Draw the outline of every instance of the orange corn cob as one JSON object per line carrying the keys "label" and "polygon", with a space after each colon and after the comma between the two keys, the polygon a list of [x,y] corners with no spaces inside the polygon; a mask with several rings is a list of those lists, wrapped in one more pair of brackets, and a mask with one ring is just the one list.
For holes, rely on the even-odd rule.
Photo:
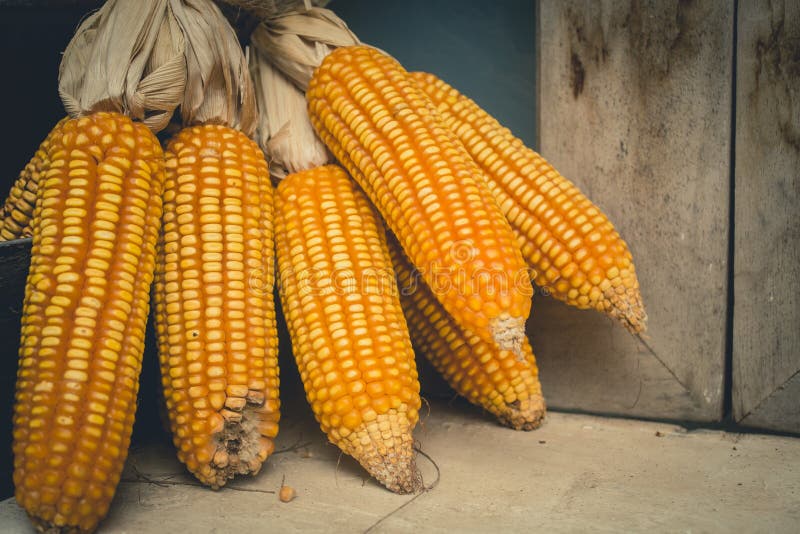
{"label": "orange corn cob", "polygon": [[491,194],[479,169],[448,130],[428,98],[416,86],[408,74],[395,60],[372,48],[355,46],[339,48],[328,55],[313,76],[307,92],[311,121],[321,138],[366,192],[440,301],[457,322],[487,341],[498,344],[501,348],[519,351],[524,337],[524,322],[530,312],[532,290],[525,265],[512,231]]}
{"label": "orange corn cob", "polygon": [[50,146],[59,132],[61,126],[69,119],[65,118],[58,122],[38,148],[32,158],[20,173],[12,187],[0,213],[0,241],[4,241],[31,236],[31,220],[33,213],[39,181],[46,172],[49,166],[47,155]]}
{"label": "orange corn cob", "polygon": [[257,145],[241,132],[218,124],[184,128],[166,147],[167,174],[164,197],[163,234],[159,242],[155,290],[157,328],[163,387],[175,446],[180,459],[202,483],[218,488],[238,474],[255,474],[272,451],[279,421],[277,338],[273,292],[274,279],[273,196],[266,160]]}
{"label": "orange corn cob", "polygon": [[382,226],[366,197],[339,166],[330,165],[288,175],[276,189],[276,239],[282,303],[292,341],[294,355],[314,414],[331,441],[362,464],[370,474],[392,491],[404,493],[420,489],[421,481],[413,459],[412,431],[417,422],[421,402],[413,351],[400,303]]}
{"label": "orange corn cob", "polygon": [[476,336],[468,334],[442,307],[403,252],[395,237],[388,233],[387,240],[400,291],[400,298],[414,344],[442,375],[458,394],[496,416],[503,424],[518,430],[532,430],[540,425],[546,412],[538,376],[536,361],[527,338],[523,341],[521,358],[509,351],[500,349]]}
{"label": "orange corn cob", "polygon": [[135,412],[149,302],[149,287],[154,273],[155,247],[160,225],[164,157],[158,141],[146,127],[118,113],[97,113],[65,122],[46,153],[51,165],[40,183],[33,219],[33,244],[25,294],[14,415],[13,445],[15,497],[41,531],[54,532],[91,532],[107,512],[126,459]]}
{"label": "orange corn cob", "polygon": [[577,187],[558,173],[551,165],[471,100],[432,74],[419,72],[411,74],[417,84],[433,101],[447,124],[455,133],[484,172],[490,188],[514,230],[535,282],[556,298],[581,309],[594,308],[620,321],[626,328],[635,333],[646,329],[646,317],[631,253],[610,221]]}

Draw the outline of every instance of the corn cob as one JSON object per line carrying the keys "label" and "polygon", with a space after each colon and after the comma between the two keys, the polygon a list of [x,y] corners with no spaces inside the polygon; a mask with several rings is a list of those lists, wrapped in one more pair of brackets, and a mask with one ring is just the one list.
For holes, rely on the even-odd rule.
{"label": "corn cob", "polygon": [[446,312],[405,255],[395,237],[387,232],[387,241],[399,288],[401,304],[410,330],[412,341],[421,354],[425,356],[458,394],[493,414],[504,424],[517,430],[532,430],[540,425],[545,413],[545,406],[538,377],[536,361],[527,338],[523,341],[521,358],[509,351],[500,349],[474,335],[470,335]]}
{"label": "corn cob", "polygon": [[534,281],[554,297],[581,309],[594,308],[620,321],[626,328],[635,333],[645,330],[646,317],[641,298],[638,281],[629,249],[607,217],[572,183],[559,174],[547,161],[517,138],[474,102],[432,74],[417,72],[412,75],[417,84],[433,101],[447,124],[455,133],[484,172],[490,188],[514,230]]}
{"label": "corn cob", "polygon": [[222,125],[204,125],[183,129],[169,144],[166,151],[167,174],[164,197],[163,234],[159,241],[155,290],[157,330],[163,387],[174,441],[179,458],[200,481],[217,489],[238,474],[256,474],[273,449],[279,421],[277,338],[273,292],[274,279],[273,198],[267,164],[259,147],[242,133]]}
{"label": "corn cob", "polygon": [[417,422],[420,400],[416,366],[407,327],[402,312],[382,226],[366,197],[339,166],[330,165],[291,174],[276,189],[276,242],[280,281],[280,293],[296,360],[309,402],[320,425],[331,441],[362,464],[370,474],[392,491],[404,493],[419,489],[421,481],[413,459],[412,431]]}
{"label": "corn cob", "polygon": [[13,444],[15,497],[41,531],[91,532],[108,510],[126,457],[134,418],[149,301],[149,288],[153,275],[164,176],[162,151],[157,140],[146,127],[116,113],[98,113],[64,123],[45,154],[51,165],[40,183],[33,218],[33,244],[24,302],[14,414]]}
{"label": "corn cob", "polygon": [[49,163],[47,156],[48,149],[59,132],[61,127],[68,119],[65,118],[58,122],[38,148],[32,158],[20,173],[12,187],[2,209],[0,225],[0,241],[4,241],[26,237],[32,235],[31,224],[39,181],[47,170]]}
{"label": "corn cob", "polygon": [[524,263],[510,227],[500,211],[476,165],[447,129],[430,101],[395,60],[376,50],[363,46],[341,47],[328,55],[313,76],[307,92],[311,121],[319,135],[373,201],[413,262],[452,317],[470,331],[502,348],[519,352],[524,336],[524,323],[530,311],[532,289]]}

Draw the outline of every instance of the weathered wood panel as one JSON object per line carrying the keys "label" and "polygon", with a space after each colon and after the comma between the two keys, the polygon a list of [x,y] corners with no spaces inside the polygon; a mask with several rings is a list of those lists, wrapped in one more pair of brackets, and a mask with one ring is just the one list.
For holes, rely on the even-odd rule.
{"label": "weathered wood panel", "polygon": [[738,12],[735,214],[733,379],[733,406],[735,419],[743,424],[800,433],[800,3],[789,1],[747,0],[740,2]]}
{"label": "weathered wood panel", "polygon": [[540,0],[539,11],[540,152],[605,210],[632,249],[649,317],[649,329],[644,342],[594,312],[580,312],[546,298],[535,299],[530,331],[541,366],[543,386],[550,406],[598,412],[707,421],[721,418],[723,403],[729,205],[733,7],[729,2]]}

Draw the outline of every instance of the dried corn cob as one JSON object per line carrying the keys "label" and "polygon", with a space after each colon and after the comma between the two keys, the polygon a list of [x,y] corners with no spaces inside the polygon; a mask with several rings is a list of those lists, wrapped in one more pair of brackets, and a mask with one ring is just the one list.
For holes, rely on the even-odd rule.
{"label": "dried corn cob", "polygon": [[157,328],[163,385],[174,442],[180,459],[201,482],[217,488],[236,475],[256,473],[274,448],[273,440],[277,434],[279,417],[277,337],[273,296],[274,274],[274,249],[272,219],[272,190],[266,161],[259,147],[242,133],[222,125],[205,125],[183,129],[167,146],[166,159],[167,174],[164,197],[163,234],[159,242],[155,290]]}
{"label": "dried corn cob", "polygon": [[288,175],[276,189],[276,234],[281,296],[297,364],[314,414],[331,441],[362,464],[369,473],[392,491],[405,493],[419,489],[421,482],[413,459],[412,431],[417,422],[420,403],[419,386],[412,348],[402,311],[381,224],[368,200],[340,167],[329,165]]}
{"label": "dried corn cob", "polygon": [[551,165],[471,100],[432,74],[417,72],[412,75],[417,84],[433,101],[448,125],[457,135],[488,178],[489,186],[514,230],[535,282],[555,297],[579,308],[593,308],[606,313],[635,333],[645,330],[646,316],[630,251],[606,216],[573,184],[558,173]]}
{"label": "dried corn cob", "polygon": [[531,286],[524,263],[510,227],[500,211],[476,165],[449,132],[430,101],[395,60],[376,50],[363,46],[341,47],[328,55],[315,73],[307,92],[311,121],[321,138],[362,187],[381,212],[388,225],[444,306],[457,322],[484,339],[519,353],[524,335],[524,323],[530,311]]}
{"label": "dried corn cob", "polygon": [[395,237],[387,233],[387,240],[399,287],[401,304],[406,317],[414,344],[442,375],[458,394],[495,415],[503,424],[518,430],[532,430],[540,425],[545,413],[545,406],[538,377],[536,361],[527,338],[523,341],[521,358],[509,351],[499,349],[476,336],[465,333],[461,327],[442,307],[403,252]]}
{"label": "dried corn cob", "polygon": [[5,241],[25,237],[32,235],[31,224],[39,181],[47,170],[49,163],[47,156],[48,150],[54,139],[67,119],[65,118],[58,122],[38,148],[33,157],[20,173],[12,187],[2,209],[0,224],[0,240]]}
{"label": "dried corn cob", "polygon": [[49,169],[41,180],[33,218],[33,246],[24,302],[14,418],[14,479],[16,499],[42,531],[91,532],[108,510],[126,457],[134,418],[149,301],[149,288],[153,275],[164,176],[162,151],[155,136],[144,126],[116,113],[98,113],[64,123],[48,150]]}

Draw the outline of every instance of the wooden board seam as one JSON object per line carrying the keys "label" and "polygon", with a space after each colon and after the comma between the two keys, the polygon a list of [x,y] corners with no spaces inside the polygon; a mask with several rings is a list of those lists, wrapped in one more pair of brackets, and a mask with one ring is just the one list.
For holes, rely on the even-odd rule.
{"label": "wooden board seam", "polygon": [[764,405],[771,399],[774,394],[784,389],[796,376],[800,375],[800,369],[798,369],[783,382],[763,398],[751,409],[742,415],[736,422],[744,422],[749,417],[756,414],[761,408]]}

